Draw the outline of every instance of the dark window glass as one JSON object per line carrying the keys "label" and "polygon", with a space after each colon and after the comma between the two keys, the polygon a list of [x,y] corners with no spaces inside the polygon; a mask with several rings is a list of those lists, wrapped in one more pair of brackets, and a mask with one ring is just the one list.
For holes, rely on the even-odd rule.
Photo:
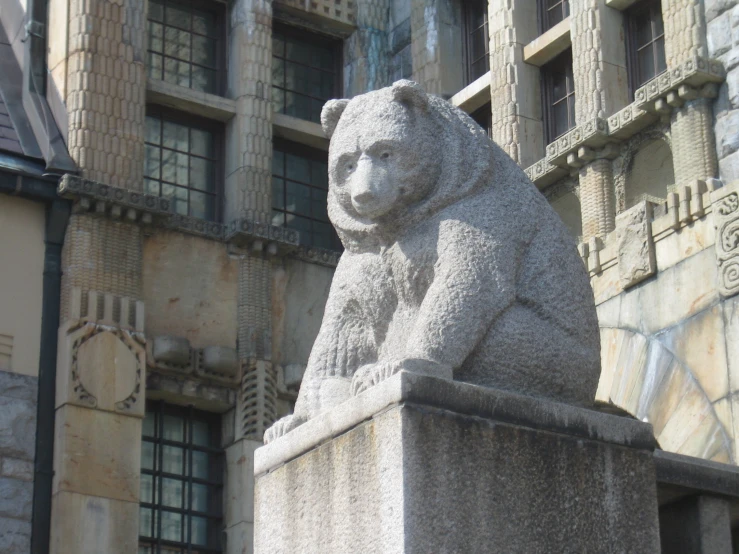
{"label": "dark window glass", "polygon": [[575,99],[571,51],[568,50],[547,64],[542,69],[543,115],[547,144],[551,142],[575,126]]}
{"label": "dark window glass", "polygon": [[273,56],[272,79],[273,88],[272,101],[276,112],[320,123],[320,112],[326,101],[340,95],[340,65],[339,42],[321,37],[278,26],[273,30]]}
{"label": "dark window glass", "polygon": [[487,4],[487,0],[465,0],[462,4],[464,26],[465,48],[465,60],[466,80],[468,84],[474,81],[489,71],[489,38]]}
{"label": "dark window glass", "polygon": [[540,32],[543,33],[550,29],[570,15],[569,0],[538,0],[539,15],[540,21]]}
{"label": "dark window glass", "polygon": [[220,448],[220,428],[218,416],[190,408],[177,407],[160,402],[149,402],[147,406],[142,432],[141,482],[140,487],[139,554],[189,553],[216,554],[221,552],[223,452]]}
{"label": "dark window glass", "polygon": [[636,89],[666,70],[666,63],[664,45],[664,29],[660,1],[652,1],[644,4],[639,4],[627,13],[629,64],[629,77],[632,96]]}
{"label": "dark window glass", "polygon": [[213,221],[217,219],[220,164],[219,153],[220,134],[217,126],[204,121],[202,125],[182,122],[183,117],[177,118],[175,114],[164,115],[157,110],[149,109],[147,114],[146,123],[144,184],[146,193],[171,199],[175,213]]}
{"label": "dark window glass", "polygon": [[215,94],[219,92],[219,86],[222,61],[221,51],[222,45],[221,37],[223,24],[220,12],[208,11],[199,8],[199,4],[185,1],[159,0],[149,0],[149,24],[148,67],[149,77],[177,85]]}
{"label": "dark window glass", "polygon": [[470,114],[471,118],[486,131],[488,137],[492,139],[492,117],[491,104],[487,103]]}
{"label": "dark window glass", "polygon": [[149,0],[148,39],[148,75],[152,78],[209,93],[218,93],[221,72],[223,23],[220,12],[210,11],[201,8],[200,4],[186,1],[158,0]]}
{"label": "dark window glass", "polygon": [[327,156],[326,152],[312,149],[293,143],[276,140],[274,144],[272,179],[272,225],[285,226],[299,231],[302,244],[335,250],[342,250],[339,239],[329,221],[327,211],[328,175]]}

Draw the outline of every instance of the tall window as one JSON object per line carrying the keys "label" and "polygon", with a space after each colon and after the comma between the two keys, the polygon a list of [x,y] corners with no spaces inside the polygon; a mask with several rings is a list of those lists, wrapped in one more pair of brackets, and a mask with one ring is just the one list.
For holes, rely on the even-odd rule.
{"label": "tall window", "polygon": [[488,137],[492,139],[492,118],[491,103],[487,103],[471,113],[470,116],[476,123],[486,131]]}
{"label": "tall window", "polygon": [[543,116],[547,143],[551,143],[557,138],[575,126],[575,98],[571,51],[568,50],[544,66],[542,70]]}
{"label": "tall window", "polygon": [[538,5],[540,25],[540,32],[543,33],[550,29],[560,22],[567,18],[570,14],[569,0],[538,0]]}
{"label": "tall window", "polygon": [[464,46],[466,79],[468,84],[474,81],[489,71],[489,39],[487,5],[487,0],[464,0],[462,4],[465,42]]}
{"label": "tall window", "polygon": [[139,531],[139,554],[216,554],[221,552],[223,453],[219,446],[220,438],[219,417],[190,408],[185,408],[152,401],[148,406],[143,424]]}
{"label": "tall window", "polygon": [[639,87],[666,70],[666,65],[664,39],[664,29],[660,2],[659,0],[638,4],[627,13],[628,35],[629,67],[630,86],[632,93]]}
{"label": "tall window", "polygon": [[274,111],[299,118],[319,122],[321,110],[327,100],[340,96],[340,61],[339,42],[316,35],[309,34],[277,25],[273,32],[272,98]]}
{"label": "tall window", "polygon": [[299,231],[301,243],[329,249],[340,250],[341,246],[327,215],[327,194],[328,190],[327,157],[325,152],[285,141],[276,140],[274,144],[272,180],[273,202],[272,225],[285,226]]}
{"label": "tall window", "polygon": [[220,4],[215,2],[201,4],[186,0],[149,0],[148,73],[150,77],[208,93],[219,93],[223,61],[223,22],[222,11],[213,9]]}
{"label": "tall window", "polygon": [[183,116],[149,107],[146,120],[145,159],[145,193],[170,198],[175,213],[210,220],[216,220],[219,214],[218,197],[221,164],[220,153],[221,134],[219,127],[211,122],[187,116],[192,122],[182,123]]}

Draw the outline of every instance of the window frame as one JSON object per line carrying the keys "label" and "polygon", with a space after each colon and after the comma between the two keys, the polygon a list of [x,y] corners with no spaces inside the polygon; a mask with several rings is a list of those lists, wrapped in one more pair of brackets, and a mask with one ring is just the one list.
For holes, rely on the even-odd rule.
{"label": "window frame", "polygon": [[537,0],[538,28],[539,36],[552,28],[560,22],[565,20],[571,14],[569,0],[561,0],[556,4],[562,6],[563,18],[555,23],[550,23],[550,13],[552,10],[546,7],[547,0]]}
{"label": "window frame", "polygon": [[[162,121],[167,121],[206,131],[211,133],[213,137],[213,150],[216,156],[215,161],[214,191],[210,193],[194,188],[188,183],[187,187],[159,179],[160,189],[162,182],[173,186],[210,194],[214,196],[214,208],[213,219],[201,218],[190,214],[190,197],[188,191],[188,213],[186,217],[190,217],[216,223],[222,222],[224,210],[223,201],[224,197],[225,163],[225,125],[220,122],[156,104],[147,104],[145,117],[157,117]],[[144,136],[144,164],[146,159],[146,148],[149,143]],[[160,172],[162,166],[160,156]],[[161,143],[158,148],[163,149]],[[148,179],[144,173],[144,180]],[[159,198],[166,198],[160,194]]]}
{"label": "window frame", "polygon": [[[301,92],[288,89],[282,86],[276,86],[270,75],[270,99],[272,103],[274,113],[286,115],[283,107],[277,110],[272,96],[275,88],[279,88],[284,92],[296,93],[314,100],[321,100],[325,102],[332,98],[341,98],[343,93],[343,42],[341,38],[295,27],[277,20],[273,22],[272,37],[277,34],[322,46],[328,46],[333,50],[335,55],[333,72],[335,80],[331,98],[325,100],[307,95]],[[295,116],[288,116],[307,121],[313,121]],[[281,58],[272,51],[271,56]],[[288,58],[281,57],[286,63]],[[321,69],[310,68],[319,71]]]}
{"label": "window frame", "polygon": [[[199,554],[223,554],[225,550],[222,535],[225,514],[223,509],[225,482],[225,452],[221,444],[221,434],[222,428],[221,415],[196,409],[191,405],[183,406],[167,403],[162,400],[147,400],[146,405],[146,413],[155,412],[155,424],[158,428],[155,437],[145,437],[142,428],[141,441],[154,444],[153,469],[141,468],[141,475],[152,475],[152,480],[156,479],[156,491],[151,503],[139,501],[139,506],[152,511],[152,527],[157,526],[157,537],[139,535],[138,540],[139,547],[150,547],[155,554],[162,552],[162,547],[189,553],[195,550]],[[186,543],[162,539],[162,510],[184,515],[182,528],[187,530],[188,535]],[[183,496],[188,495],[188,508],[179,508],[162,505],[163,479],[168,477],[183,481]],[[184,450],[188,470],[180,474],[167,473],[161,467],[161,452],[163,446],[174,446]],[[183,442],[165,439],[163,435],[163,415],[171,415],[182,418],[187,426],[187,434]],[[204,518],[209,522],[212,540],[207,546],[193,545],[192,540],[192,525],[189,519],[193,515]],[[208,512],[200,512],[192,509],[192,483],[207,485],[210,493],[215,490],[214,497],[209,498]],[[216,467],[210,472],[208,480],[192,476],[193,458],[192,451],[206,452],[211,456],[209,468]],[[211,446],[194,445],[192,439],[193,423],[195,419],[208,423]],[[211,475],[219,475],[220,479],[213,479]],[[217,510],[213,511],[213,506],[218,506]]]}
{"label": "window frame", "polygon": [[[462,0],[461,5],[462,18],[463,46],[464,72],[465,86],[470,84],[490,71],[490,52],[489,15],[487,10],[488,4],[486,0]],[[472,30],[472,17],[473,11],[472,6],[477,5],[484,5],[485,18],[483,26],[485,38],[486,38],[484,55],[486,70],[480,75],[473,78],[472,73],[472,64],[482,59],[471,60],[472,43],[471,36],[473,32],[480,29],[480,26]]]}
{"label": "window frame", "polygon": [[[200,91],[191,87],[183,87],[194,91],[221,96],[225,96],[227,85],[227,51],[229,39],[229,29],[227,13],[227,4],[220,0],[159,0],[163,5],[172,4],[183,6],[214,14],[216,31],[215,39],[217,44],[216,53],[216,88],[215,92]],[[147,3],[146,23],[147,27],[146,39],[147,43],[146,76],[149,77],[149,55],[151,51],[149,47],[149,31],[150,13],[150,3]],[[152,52],[163,57],[169,57],[192,65],[201,66],[191,61],[182,60],[165,55],[164,53]],[[165,81],[161,76],[158,80],[177,86],[184,86]],[[162,21],[161,25],[166,26],[166,22]],[[192,82],[192,70],[189,75]]]}
{"label": "window frame", "polygon": [[[492,140],[492,102],[487,102],[469,114],[472,119],[485,131],[488,137]],[[485,125],[480,122],[484,117]]]}
{"label": "window frame", "polygon": [[[572,50],[568,49],[543,66],[541,70],[542,119],[544,128],[545,144],[550,144],[555,141],[577,125],[575,110],[577,100],[575,95],[574,82],[574,76],[572,58]],[[553,77],[559,64],[564,65],[566,78],[572,83],[571,93],[566,84],[566,95],[560,99],[553,99],[553,92],[554,86]],[[568,118],[568,123],[569,127],[564,131],[556,135],[556,125],[554,119],[554,112],[553,108],[555,104],[562,101],[567,102]],[[569,100],[570,95],[573,97],[573,107],[570,114]],[[570,115],[572,123],[570,124]]]}
{"label": "window frame", "polygon": [[[315,161],[325,162],[328,167],[328,154],[326,151],[278,137],[273,137],[273,156],[275,150],[288,154],[292,154]],[[326,249],[339,252],[343,251],[343,246],[330,219],[323,220],[312,217],[312,214],[308,215],[290,211],[286,208],[280,209],[274,206],[272,199],[270,212],[272,217],[275,211],[285,214],[292,214],[299,217],[320,223],[329,225],[332,231],[332,240],[336,244]],[[317,186],[287,178],[286,173],[282,176],[278,176],[273,173],[272,167],[270,170],[271,179],[277,177],[285,181],[289,181],[297,183],[304,186],[321,190],[321,188]],[[311,241],[306,243],[301,240],[301,244],[308,247],[315,248],[327,248],[313,244],[311,235]],[[283,188],[283,197],[284,203],[286,206],[286,193],[287,187]],[[328,197],[329,186],[327,180],[326,194]],[[280,226],[286,227],[284,223]],[[303,233],[300,233],[302,238]]]}
{"label": "window frame", "polygon": [[[662,74],[666,69],[654,75],[643,82],[639,82],[639,72],[640,66],[638,58],[637,32],[636,27],[638,19],[646,15],[649,19],[652,29],[652,38],[648,44],[643,47],[648,47],[652,50],[653,60],[655,63],[655,72],[657,65],[654,57],[655,49],[654,44],[661,37],[663,40],[663,49],[664,47],[665,33],[660,0],[645,0],[632,5],[625,13],[627,70],[629,91],[630,95],[633,101],[636,90],[651,80]],[[651,16],[654,8],[663,20],[663,31],[661,35],[655,38],[654,35],[654,21]]]}

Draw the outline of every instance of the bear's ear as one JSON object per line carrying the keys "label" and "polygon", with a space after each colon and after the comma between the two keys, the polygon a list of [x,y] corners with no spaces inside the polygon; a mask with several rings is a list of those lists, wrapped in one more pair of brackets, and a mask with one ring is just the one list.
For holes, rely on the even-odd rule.
{"label": "bear's ear", "polygon": [[408,80],[398,80],[392,86],[393,99],[397,102],[412,106],[425,110],[428,108],[428,97],[423,89],[416,82]]}
{"label": "bear's ear", "polygon": [[325,135],[330,139],[332,136],[338,123],[340,118],[350,101],[347,99],[334,99],[326,102],[322,109],[320,120]]}

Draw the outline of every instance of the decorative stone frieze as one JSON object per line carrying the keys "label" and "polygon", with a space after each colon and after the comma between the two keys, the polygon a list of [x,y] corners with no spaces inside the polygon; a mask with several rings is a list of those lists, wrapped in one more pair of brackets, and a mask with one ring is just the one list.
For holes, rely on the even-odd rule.
{"label": "decorative stone frieze", "polygon": [[609,138],[607,120],[600,118],[595,118],[575,127],[554,142],[548,145],[546,151],[546,159],[549,164],[556,165],[564,168],[570,166],[570,161],[578,159],[578,150],[584,147],[597,149],[602,148],[616,139]]}
{"label": "decorative stone frieze", "polygon": [[[723,82],[726,74],[722,64],[716,60],[696,56],[687,59],[674,66],[669,66],[667,70],[636,90],[634,104],[636,108],[652,112],[659,111],[667,106],[673,107],[677,101],[673,96],[668,100],[668,94],[675,91],[681,99],[688,100],[700,95],[691,90],[713,83]],[[714,88],[709,86],[701,91],[705,96],[715,95]]]}
{"label": "decorative stone frieze", "polygon": [[567,169],[551,164],[546,158],[544,158],[525,169],[525,172],[530,179],[541,189],[555,182],[569,174],[569,168]]}
{"label": "decorative stone frieze", "polygon": [[124,219],[132,222],[139,221],[150,223],[155,216],[166,216],[170,214],[171,207],[169,199],[141,193],[68,174],[61,178],[57,193],[64,198],[76,200],[76,208],[78,212],[91,212],[107,216],[113,219]]}
{"label": "decorative stone frieze", "polygon": [[249,248],[253,253],[265,252],[270,255],[282,254],[291,251],[299,245],[299,231],[266,223],[257,222],[244,218],[231,222],[224,240],[237,246]]}
{"label": "decorative stone frieze", "polygon": [[739,180],[729,185],[712,193],[711,198],[713,203],[714,219],[716,231],[715,248],[717,261],[719,266],[719,290],[722,296],[727,297],[733,296],[739,293]]}
{"label": "decorative stone frieze", "polygon": [[617,216],[616,221],[618,248],[618,267],[621,286],[625,289],[632,286],[653,275],[656,271],[656,264],[654,244],[650,230],[650,224],[652,213],[652,204],[647,201],[643,201]]}

